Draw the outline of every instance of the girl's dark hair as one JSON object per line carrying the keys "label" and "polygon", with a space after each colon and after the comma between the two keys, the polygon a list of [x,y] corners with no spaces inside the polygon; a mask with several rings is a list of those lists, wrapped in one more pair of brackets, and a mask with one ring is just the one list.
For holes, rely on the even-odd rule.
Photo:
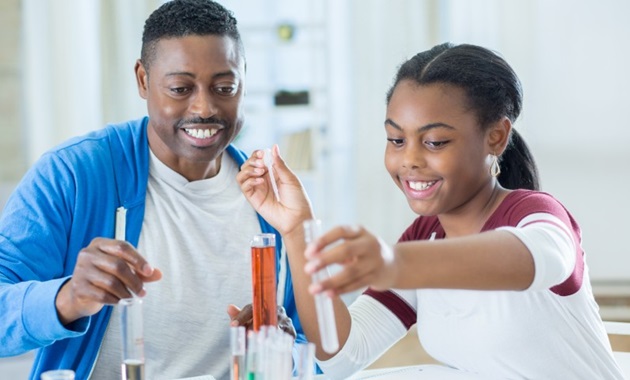
{"label": "girl's dark hair", "polygon": [[[387,94],[387,103],[390,102],[393,91],[401,80],[412,80],[421,86],[436,83],[450,84],[463,89],[467,95],[471,108],[476,112],[481,128],[488,128],[491,124],[506,116],[513,124],[520,114],[522,106],[522,90],[520,81],[515,73],[505,60],[492,51],[482,47],[466,44],[456,45],[445,43],[416,55],[402,64],[396,75],[394,83]],[[500,184],[507,189],[521,188],[535,190],[540,190],[538,171],[531,152],[518,132],[513,128],[508,145],[500,158],[501,173],[498,178]]]}

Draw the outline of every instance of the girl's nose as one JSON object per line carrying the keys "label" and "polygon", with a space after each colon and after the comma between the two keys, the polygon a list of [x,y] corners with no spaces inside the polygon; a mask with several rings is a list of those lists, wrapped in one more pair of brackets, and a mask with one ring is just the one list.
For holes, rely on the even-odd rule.
{"label": "girl's nose", "polygon": [[409,169],[424,167],[426,166],[426,161],[422,153],[420,148],[414,144],[408,144],[405,148],[403,154],[403,166]]}

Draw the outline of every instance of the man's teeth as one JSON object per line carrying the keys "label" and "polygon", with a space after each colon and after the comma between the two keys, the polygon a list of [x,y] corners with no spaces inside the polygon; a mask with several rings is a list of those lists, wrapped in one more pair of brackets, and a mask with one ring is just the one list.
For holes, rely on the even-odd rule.
{"label": "man's teeth", "polygon": [[209,138],[213,136],[213,135],[217,133],[217,129],[185,129],[185,132],[191,136],[200,139]]}
{"label": "man's teeth", "polygon": [[431,186],[436,183],[436,181],[426,182],[415,182],[409,181],[409,187],[413,189],[414,190],[425,190],[429,188]]}

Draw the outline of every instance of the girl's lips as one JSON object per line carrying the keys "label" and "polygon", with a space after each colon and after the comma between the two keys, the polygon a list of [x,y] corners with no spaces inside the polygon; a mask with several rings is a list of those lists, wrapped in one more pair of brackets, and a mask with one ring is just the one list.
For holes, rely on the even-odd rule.
{"label": "girl's lips", "polygon": [[424,199],[428,198],[436,192],[439,187],[441,180],[426,181],[410,180],[402,180],[403,185],[406,193],[409,198],[416,199]]}

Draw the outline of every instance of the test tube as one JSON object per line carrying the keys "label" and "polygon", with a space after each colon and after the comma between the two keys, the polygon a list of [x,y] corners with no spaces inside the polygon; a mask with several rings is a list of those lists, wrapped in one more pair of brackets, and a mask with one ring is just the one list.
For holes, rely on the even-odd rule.
{"label": "test tube", "polygon": [[255,235],[251,243],[252,273],[253,299],[252,305],[253,317],[253,327],[254,331],[259,331],[261,326],[277,326],[276,278],[276,267],[275,234],[264,233]]}
{"label": "test tube", "polygon": [[135,297],[132,298],[122,299],[118,302],[121,309],[122,354],[123,356],[122,369],[122,380],[144,380],[144,347],[143,330],[142,299]]}
{"label": "test tube", "polygon": [[232,326],[230,329],[230,341],[232,361],[230,368],[230,380],[245,380],[246,376],[245,375],[246,370],[245,365],[245,354],[246,342],[245,333],[246,331],[244,326]]}
{"label": "test tube", "polygon": [[279,192],[275,179],[275,176],[273,170],[273,159],[271,149],[265,149],[263,159],[264,163],[268,170],[272,187],[273,192],[277,201],[280,201]]}
{"label": "test tube", "polygon": [[[321,343],[322,349],[328,353],[334,353],[338,350],[339,346],[335,317],[332,301],[332,299],[323,293],[315,294],[315,303]],[[307,245],[315,241],[321,233],[321,220],[308,220],[303,223],[305,240]],[[330,276],[326,267],[312,274],[312,282],[320,282],[326,279]]]}
{"label": "test tube", "polygon": [[42,373],[40,379],[43,380],[74,380],[75,378],[75,372],[72,370],[51,370]]}
{"label": "test tube", "polygon": [[312,380],[314,376],[314,367],[315,347],[313,343],[308,342],[306,343],[301,343],[296,345],[298,354],[297,363],[297,376],[298,380]]}
{"label": "test tube", "polygon": [[247,379],[252,380],[256,379],[256,377],[259,371],[258,367],[257,367],[259,359],[258,356],[258,333],[250,330],[247,334],[247,355],[246,353]]}

